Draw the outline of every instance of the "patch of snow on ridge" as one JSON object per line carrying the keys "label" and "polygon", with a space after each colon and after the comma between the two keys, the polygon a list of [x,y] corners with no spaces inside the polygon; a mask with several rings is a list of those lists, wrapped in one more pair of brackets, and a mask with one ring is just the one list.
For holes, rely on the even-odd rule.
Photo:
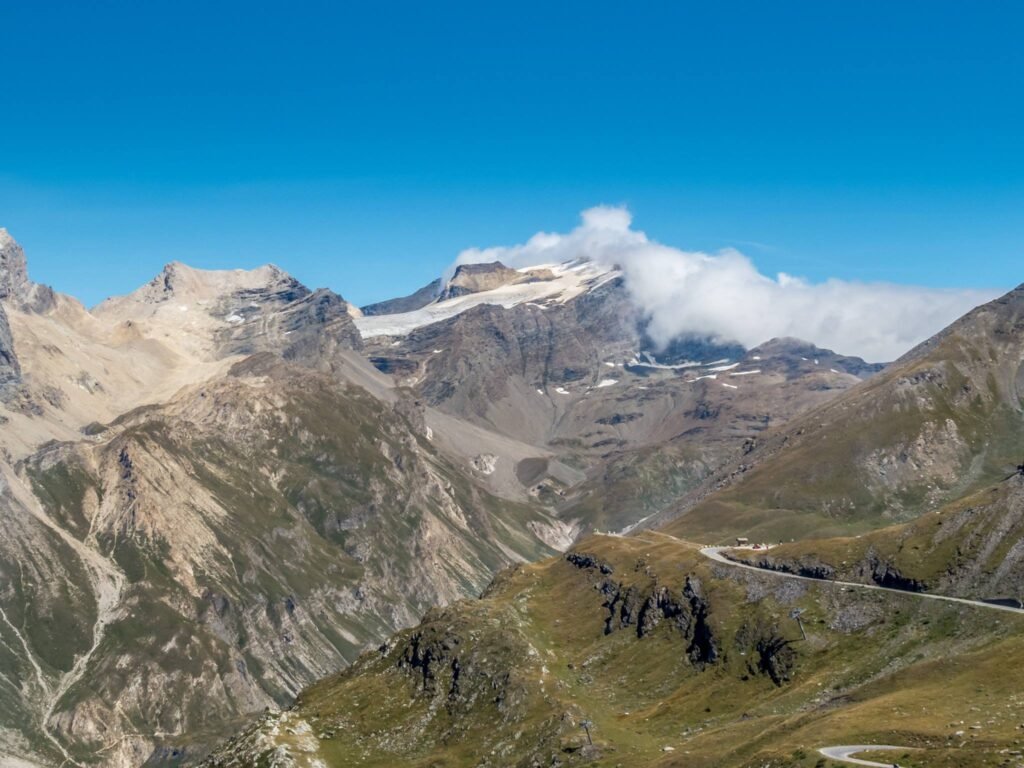
{"label": "patch of snow on ridge", "polygon": [[618,383],[618,380],[612,379],[604,379],[596,385],[596,388],[602,388],[612,386]]}
{"label": "patch of snow on ridge", "polygon": [[737,385],[733,385],[728,383],[722,382],[722,386],[727,388],[734,389],[738,389]]}
{"label": "patch of snow on ridge", "polygon": [[714,367],[707,369],[712,372],[720,372],[729,371],[739,367],[740,363],[739,362],[726,365],[721,365]]}
{"label": "patch of snow on ridge", "polygon": [[744,376],[749,375],[760,374],[762,370],[758,369],[757,370],[743,371],[736,372],[730,373],[730,376]]}
{"label": "patch of snow on ridge", "polygon": [[565,395],[569,395],[570,394],[565,388],[561,387],[557,387],[555,390],[557,393]]}
{"label": "patch of snow on ridge", "polygon": [[403,336],[420,327],[448,319],[475,307],[483,305],[496,305],[506,308],[545,301],[549,304],[566,302],[601,286],[621,275],[620,271],[587,261],[550,265],[540,265],[518,270],[524,274],[542,269],[551,269],[554,279],[509,284],[490,290],[460,296],[430,304],[420,309],[405,313],[367,316],[352,319],[363,338],[378,336]]}
{"label": "patch of snow on ridge", "polygon": [[642,352],[638,355],[634,355],[627,365],[633,367],[638,367],[669,370],[679,370],[691,368],[700,367],[705,364],[698,362],[687,361],[679,364],[665,364],[659,363],[655,357],[649,352]]}

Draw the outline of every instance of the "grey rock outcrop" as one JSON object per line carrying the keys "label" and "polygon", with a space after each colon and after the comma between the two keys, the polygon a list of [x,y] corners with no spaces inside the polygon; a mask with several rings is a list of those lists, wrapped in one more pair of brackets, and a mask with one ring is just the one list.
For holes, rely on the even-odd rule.
{"label": "grey rock outcrop", "polygon": [[464,264],[457,267],[452,278],[448,283],[441,296],[441,300],[451,299],[459,296],[491,290],[515,282],[524,276],[520,273],[497,261],[483,264]]}
{"label": "grey rock outcrop", "polygon": [[23,249],[5,228],[0,228],[0,299],[27,311],[44,312],[53,307],[55,299],[52,289],[47,286],[34,283],[28,278],[27,263]]}
{"label": "grey rock outcrop", "polygon": [[0,303],[0,391],[8,389],[13,385],[19,382],[21,378],[20,364],[14,351],[14,341],[6,312]]}

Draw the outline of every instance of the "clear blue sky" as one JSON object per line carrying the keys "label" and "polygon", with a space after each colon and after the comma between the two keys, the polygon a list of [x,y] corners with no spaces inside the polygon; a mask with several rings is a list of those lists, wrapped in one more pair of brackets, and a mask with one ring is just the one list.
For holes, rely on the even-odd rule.
{"label": "clear blue sky", "polygon": [[1024,8],[1022,2],[822,0],[802,2],[368,2],[0,2],[3,60],[0,82],[0,221],[27,247],[32,275],[90,303],[140,285],[172,258],[205,267],[253,266],[271,260],[312,286],[327,285],[360,304],[410,290],[436,277],[463,247],[519,243],[537,230],[569,230],[582,209],[600,203],[626,203],[649,236],[686,249],[741,248],[766,272],[951,286],[1010,287],[1024,281]]}

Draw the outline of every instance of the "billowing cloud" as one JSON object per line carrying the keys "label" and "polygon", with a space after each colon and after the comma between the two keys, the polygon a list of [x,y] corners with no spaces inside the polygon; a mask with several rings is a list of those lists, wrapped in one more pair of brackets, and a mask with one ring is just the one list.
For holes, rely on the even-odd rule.
{"label": "billowing cloud", "polygon": [[631,215],[625,208],[602,206],[583,211],[581,224],[568,234],[538,233],[522,245],[467,250],[459,254],[455,264],[499,261],[517,268],[584,258],[622,269],[627,290],[649,318],[648,334],[661,346],[682,334],[710,335],[720,341],[736,341],[749,348],[775,337],[797,337],[837,351],[880,362],[894,359],[979,304],[994,298],[997,292],[970,290],[943,290],[884,283],[867,283],[830,279],[818,284],[782,273],[773,278],[760,273],[750,258],[731,248],[712,254],[682,250],[652,241],[643,232],[633,229]]}

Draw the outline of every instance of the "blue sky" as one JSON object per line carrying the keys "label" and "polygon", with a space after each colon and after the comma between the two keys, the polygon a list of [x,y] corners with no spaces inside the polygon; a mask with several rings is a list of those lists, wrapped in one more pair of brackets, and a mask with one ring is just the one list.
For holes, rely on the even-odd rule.
{"label": "blue sky", "polygon": [[685,249],[740,248],[764,272],[950,287],[1008,288],[1024,281],[1024,97],[1024,5],[1014,2],[754,2],[372,3],[0,2],[5,57],[0,99],[0,221],[26,246],[33,276],[92,304],[109,294],[130,291],[173,259],[204,267],[254,266],[271,260],[312,286],[327,285],[360,304],[412,290],[438,275],[464,247],[521,243],[538,230],[568,231],[590,205],[626,204],[649,237]]}

